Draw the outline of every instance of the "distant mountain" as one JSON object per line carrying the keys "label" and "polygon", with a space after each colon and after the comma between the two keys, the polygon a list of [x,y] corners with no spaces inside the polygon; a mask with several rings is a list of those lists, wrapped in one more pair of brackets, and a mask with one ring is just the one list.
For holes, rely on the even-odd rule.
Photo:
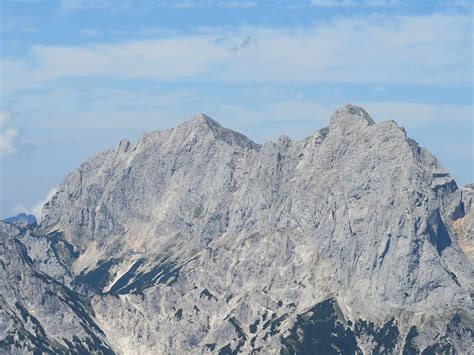
{"label": "distant mountain", "polygon": [[[474,346],[473,277],[473,189],[460,188],[435,157],[407,136],[405,130],[392,121],[375,123],[364,109],[348,104],[335,111],[328,126],[297,142],[283,135],[276,141],[260,145],[201,114],[170,130],[144,134],[135,145],[123,139],[117,148],[93,156],[66,177],[55,195],[45,204],[39,225],[14,235],[5,232],[32,259],[30,266],[74,295],[81,295],[88,322],[89,335],[100,350],[126,354],[186,354],[190,353],[373,354],[467,354]],[[48,304],[29,300],[36,293],[32,291],[17,298],[29,305],[31,314]],[[64,314],[56,307],[37,321],[41,324]],[[56,337],[70,339],[74,332],[64,327]],[[9,297],[6,306],[14,307],[15,297]],[[90,344],[84,335],[75,344]],[[61,340],[46,338],[51,347]],[[66,312],[75,318],[76,305]],[[11,319],[3,314],[2,325]],[[0,331],[0,349],[5,345]]]}
{"label": "distant mountain", "polygon": [[19,224],[29,226],[33,225],[37,223],[36,217],[34,215],[23,213],[18,214],[18,215],[4,219],[3,221],[6,222],[14,224]]}

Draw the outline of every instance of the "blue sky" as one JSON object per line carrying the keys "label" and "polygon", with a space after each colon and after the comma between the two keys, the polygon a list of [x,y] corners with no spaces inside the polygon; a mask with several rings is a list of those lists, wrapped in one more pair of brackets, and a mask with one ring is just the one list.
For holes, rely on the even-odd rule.
{"label": "blue sky", "polygon": [[285,134],[297,140],[328,124],[331,113],[340,105],[349,102],[365,107],[376,121],[393,119],[406,128],[409,135],[435,154],[461,185],[474,181],[473,160],[473,8],[469,1],[334,0],[292,1],[237,1],[67,0],[63,1],[3,0],[1,4],[1,86],[0,119],[1,189],[0,218],[23,211],[36,212],[50,191],[56,187],[68,172],[96,152],[116,147],[121,138],[126,137],[135,142],[142,132],[169,128],[197,113],[204,112],[226,126],[239,131],[260,143]]}

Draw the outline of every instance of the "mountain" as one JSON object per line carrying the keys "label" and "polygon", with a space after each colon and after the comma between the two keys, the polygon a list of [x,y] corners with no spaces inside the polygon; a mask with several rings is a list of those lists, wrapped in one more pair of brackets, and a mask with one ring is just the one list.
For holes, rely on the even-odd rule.
{"label": "mountain", "polygon": [[472,262],[474,213],[472,206],[472,189],[459,187],[433,156],[409,137],[394,121],[375,123],[364,109],[348,104],[335,111],[328,126],[297,142],[285,136],[261,145],[236,132],[225,128],[205,115],[198,115],[170,130],[145,134],[134,145],[123,139],[116,150],[108,150],[89,159],[65,178],[55,195],[45,204],[39,225],[16,238],[25,248],[35,268],[90,303],[90,318],[99,329],[90,331],[117,353],[278,353],[287,354],[322,353],[428,354],[437,353],[467,354],[473,347]]}
{"label": "mountain", "polygon": [[31,226],[37,223],[36,217],[33,215],[24,213],[20,213],[20,214],[5,219],[2,221],[6,222],[20,226]]}

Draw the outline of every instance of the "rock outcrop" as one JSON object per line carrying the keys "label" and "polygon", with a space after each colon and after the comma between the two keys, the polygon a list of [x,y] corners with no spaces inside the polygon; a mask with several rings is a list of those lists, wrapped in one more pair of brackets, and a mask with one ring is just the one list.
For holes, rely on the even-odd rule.
{"label": "rock outcrop", "polygon": [[474,262],[474,184],[471,184],[461,188],[463,208],[465,212],[464,216],[456,220],[453,225],[456,234],[456,238],[460,246],[464,252],[471,262]]}

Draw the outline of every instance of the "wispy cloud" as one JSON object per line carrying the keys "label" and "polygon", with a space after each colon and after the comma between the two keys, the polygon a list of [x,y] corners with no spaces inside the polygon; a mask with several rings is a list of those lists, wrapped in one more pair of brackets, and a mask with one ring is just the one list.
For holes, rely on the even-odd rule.
{"label": "wispy cloud", "polygon": [[258,5],[258,3],[253,1],[228,1],[222,3],[223,6],[229,8],[242,8],[242,9],[246,8],[250,8],[257,7]]}
{"label": "wispy cloud", "polygon": [[158,0],[152,1],[130,0],[60,0],[60,8],[62,12],[83,11],[95,11],[99,10],[106,11],[121,11],[128,10],[132,8],[137,9],[163,8],[186,9],[208,7],[216,7],[236,9],[244,9],[257,7],[258,5],[257,1],[243,0],[239,1],[217,0]]}
{"label": "wispy cloud", "polygon": [[0,156],[8,155],[17,153],[16,140],[19,134],[19,130],[17,128],[11,127],[12,115],[9,111],[0,111]]}
{"label": "wispy cloud", "polygon": [[8,124],[12,119],[12,115],[10,112],[6,111],[0,111],[0,128],[2,128]]}
{"label": "wispy cloud", "polygon": [[53,188],[49,190],[45,197],[36,203],[35,203],[31,209],[32,214],[39,219],[42,215],[42,209],[45,204],[55,195],[57,191],[57,187],[53,187]]}
{"label": "wispy cloud", "polygon": [[396,5],[400,1],[390,0],[312,0],[311,3],[313,6],[324,7],[383,7],[392,6]]}
{"label": "wispy cloud", "polygon": [[35,33],[39,31],[39,29],[35,27],[27,26],[28,27],[24,27],[23,30],[24,32],[31,33]]}
{"label": "wispy cloud", "polygon": [[6,155],[13,154],[17,153],[17,150],[15,146],[15,141],[19,134],[19,133],[18,129],[14,128],[6,128],[0,132],[0,155]]}
{"label": "wispy cloud", "polygon": [[165,37],[176,36],[180,34],[179,30],[174,29],[158,27],[144,27],[140,29],[140,33],[144,36],[151,37]]}
{"label": "wispy cloud", "polygon": [[57,191],[57,186],[48,191],[45,197],[35,203],[31,207],[24,203],[16,203],[10,211],[11,214],[14,215],[21,213],[32,214],[39,220],[41,218],[43,206],[55,195]]}
{"label": "wispy cloud", "polygon": [[[469,15],[452,15],[406,16],[394,17],[374,16],[370,20],[358,18],[336,20],[300,29],[248,27],[233,29],[214,28],[188,35],[180,34],[163,38],[144,39],[74,46],[35,45],[30,48],[30,54],[27,60],[4,59],[2,62],[6,92],[41,85],[45,82],[57,79],[103,77],[130,79],[140,79],[165,81],[188,80],[202,80],[214,82],[314,82],[403,83],[465,85],[470,84],[472,69],[472,36],[466,35],[471,29],[471,19]],[[238,43],[250,33],[252,44],[236,56],[230,55],[218,40],[224,38],[229,42]]]}
{"label": "wispy cloud", "polygon": [[[148,109],[164,108],[168,102],[159,98],[163,92],[151,94],[143,90],[113,91],[98,87],[84,91],[79,83],[93,80],[110,87],[107,80],[119,80],[135,86],[169,83],[176,85],[193,83],[232,84],[324,83],[328,82],[364,84],[376,91],[392,84],[470,85],[472,74],[472,37],[468,35],[471,27],[470,15],[457,14],[418,16],[399,16],[373,15],[368,18],[338,18],[300,28],[276,27],[205,28],[186,33],[162,28],[143,28],[141,33],[153,38],[93,43],[82,45],[33,45],[26,59],[2,59],[3,93],[13,102],[29,112],[47,111],[46,126],[67,128],[76,123],[63,119],[73,112],[82,124],[109,124],[103,118],[112,117],[124,121],[131,118],[130,114],[117,109],[128,105],[140,110],[140,105]],[[368,102],[369,109],[383,118],[411,117],[401,124],[409,126],[421,126],[429,122],[445,119],[470,117],[471,106],[436,106],[410,103]],[[222,117],[260,117],[259,112],[270,117],[290,115],[295,112],[301,120],[311,119],[310,112],[330,112],[335,106],[322,108],[312,103],[287,99],[285,107],[265,100],[274,111],[261,108],[246,109],[227,102],[227,110],[222,109]],[[54,112],[46,110],[43,102],[56,102]],[[185,104],[194,99],[179,97]],[[151,118],[149,114],[141,112],[141,116]],[[188,111],[180,110],[173,117]]]}
{"label": "wispy cloud", "polygon": [[129,0],[117,0],[119,1],[110,0],[60,0],[60,8],[61,12],[69,13],[75,11],[87,11],[94,10],[119,11],[128,9],[135,4],[141,4],[137,1]]}
{"label": "wispy cloud", "polygon": [[86,35],[84,36],[94,37],[102,35],[102,31],[94,29],[90,29],[86,28],[85,29],[81,29],[81,34]]}

